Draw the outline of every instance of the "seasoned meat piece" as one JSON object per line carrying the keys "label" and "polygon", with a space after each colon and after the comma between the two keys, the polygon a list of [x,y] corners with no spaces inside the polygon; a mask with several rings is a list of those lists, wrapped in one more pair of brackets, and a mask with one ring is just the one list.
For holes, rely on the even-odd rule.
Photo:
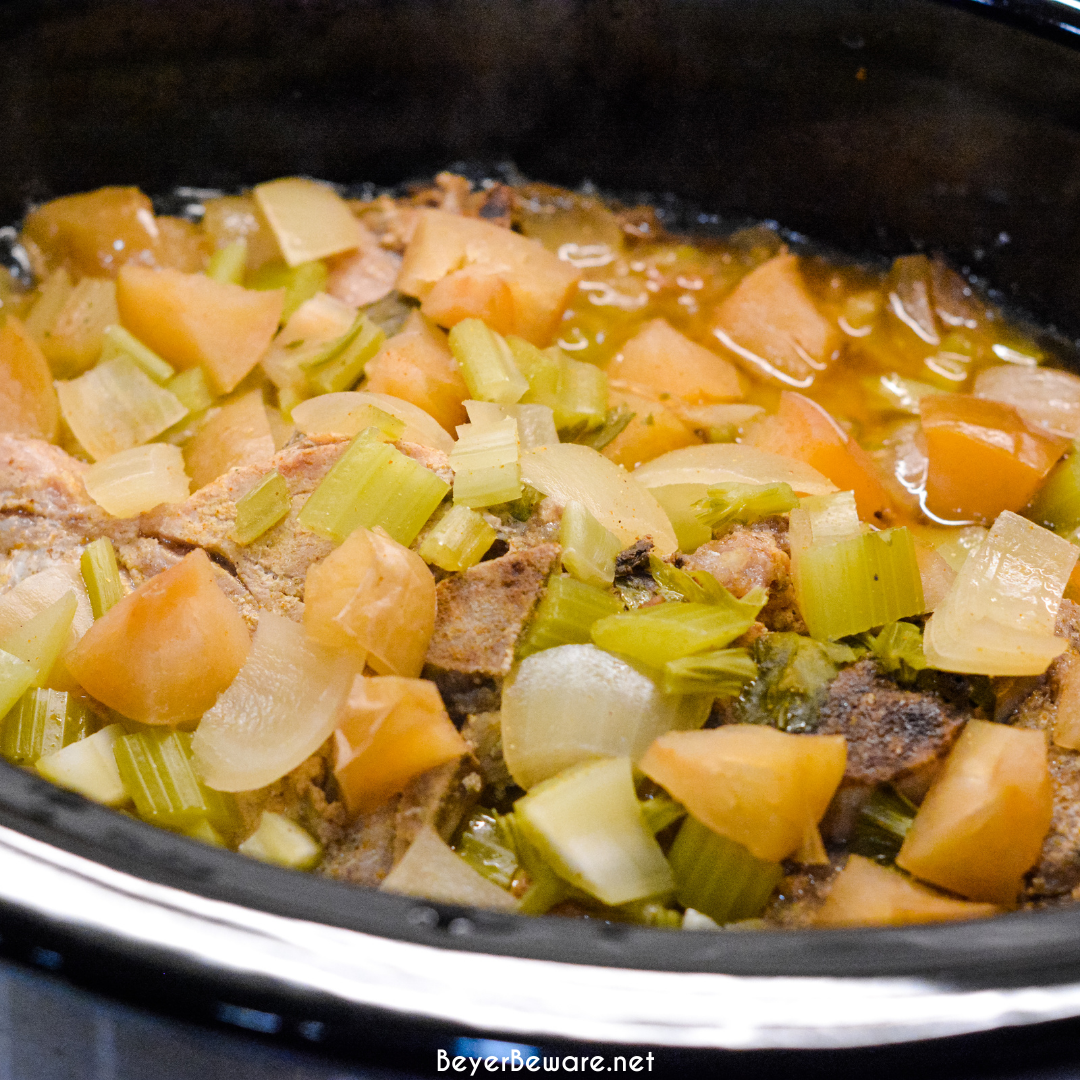
{"label": "seasoned meat piece", "polygon": [[785,875],[762,917],[769,926],[787,929],[797,929],[812,925],[815,915],[827,896],[833,880],[839,870],[844,856],[840,856],[829,865],[800,866]]}
{"label": "seasoned meat piece", "polygon": [[702,545],[692,554],[681,558],[680,565],[683,569],[708,571],[736,597],[742,597],[758,586],[768,589],[770,599],[758,618],[770,630],[806,633],[806,629],[797,608],[788,549],[786,519],[774,517],[755,522],[749,526],[737,525],[723,535]]}
{"label": "seasoned meat piece", "polygon": [[648,573],[650,567],[649,556],[653,548],[653,542],[645,537],[617,554],[615,573],[616,578],[624,578]]}
{"label": "seasoned meat piece", "polygon": [[490,793],[496,804],[506,800],[508,791],[515,786],[505,763],[501,738],[501,713],[496,711],[468,715],[461,732],[477,762],[484,786]]}
{"label": "seasoned meat piece", "polygon": [[897,780],[931,768],[947,754],[969,717],[967,713],[937,693],[903,689],[893,680],[880,673],[873,660],[864,659],[841,672],[830,686],[826,700],[820,711],[817,732],[821,734],[843,734],[847,742],[848,755],[845,781],[870,785]]}
{"label": "seasoned meat piece", "polygon": [[517,640],[542,590],[546,578],[561,553],[558,544],[544,543],[475,565],[464,572],[444,579],[437,586],[437,614],[434,632],[426,658],[424,675],[437,683],[451,716],[459,723],[467,714],[497,709],[500,680],[510,672]]}
{"label": "seasoned meat piece", "polygon": [[480,794],[482,783],[475,759],[469,754],[460,759],[437,767],[413,780],[400,795],[394,797],[372,812],[359,816],[328,843],[324,857],[316,872],[322,875],[360,885],[377,886],[406,852],[409,846],[425,825],[430,825],[448,842]]}

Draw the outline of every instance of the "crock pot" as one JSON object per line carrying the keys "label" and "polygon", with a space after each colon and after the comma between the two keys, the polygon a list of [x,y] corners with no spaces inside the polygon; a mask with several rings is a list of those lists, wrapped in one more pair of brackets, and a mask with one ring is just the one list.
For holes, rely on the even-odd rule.
{"label": "crock pot", "polygon": [[[352,184],[392,184],[454,166],[475,175],[514,168],[529,177],[657,200],[670,224],[710,233],[761,218],[860,257],[933,249],[991,285],[997,296],[1073,341],[1080,329],[1080,3],[1072,0],[217,0],[10,0],[0,6],[0,221],[17,222],[29,202],[111,183],[133,183],[176,202],[280,175],[304,174]],[[102,992],[360,1055],[401,1040],[432,1047],[455,1032],[536,1045],[604,1044],[692,1049],[843,1049],[947,1037],[1080,1017],[1080,905],[963,924],[849,931],[674,933],[586,921],[519,918],[395,897],[273,868],[144,825],[0,765],[0,948]]]}

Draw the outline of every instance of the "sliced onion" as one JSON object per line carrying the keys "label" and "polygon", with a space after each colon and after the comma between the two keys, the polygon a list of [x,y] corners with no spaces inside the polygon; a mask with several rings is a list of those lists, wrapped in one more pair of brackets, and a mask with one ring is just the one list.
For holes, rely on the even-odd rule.
{"label": "sliced onion", "polygon": [[711,703],[709,699],[663,695],[652,680],[621,659],[587,644],[559,646],[534,654],[523,661],[512,684],[502,692],[502,736],[506,763],[515,781],[527,789],[581,761],[608,756],[628,756],[636,763],[656,737],[669,731],[695,729],[705,722]]}
{"label": "sliced onion", "polygon": [[454,439],[424,410],[411,403],[390,395],[365,391],[354,391],[321,395],[303,402],[292,409],[292,420],[304,434],[335,434],[349,436],[357,435],[365,421],[363,406],[374,406],[402,421],[406,426],[401,439],[438,449],[448,454],[453,450]]}
{"label": "sliced onion", "polygon": [[986,368],[976,376],[974,392],[975,396],[1009,404],[1015,408],[1027,423],[1075,437],[1080,435],[1080,377],[1067,372],[1043,367],[1023,367],[1011,364]]}
{"label": "sliced onion", "polygon": [[817,495],[835,492],[837,487],[815,469],[800,461],[741,444],[718,443],[686,447],[668,452],[637,468],[633,478],[648,488],[677,484],[699,483],[709,486],[732,482],[760,485],[787,482],[798,495]]}
{"label": "sliced onion", "polygon": [[969,555],[926,626],[923,645],[929,664],[942,670],[989,675],[1034,675],[1043,673],[1050,662],[1067,648],[1067,641],[1053,635],[1062,595],[1080,551],[1067,541],[1007,510],[1001,514],[981,545]]}
{"label": "sliced onion", "polygon": [[354,679],[363,669],[365,659],[354,650],[331,649],[308,640],[299,624],[272,613],[262,612],[248,658],[234,681],[202,719],[191,743],[198,770],[210,788],[223,791],[242,791],[262,788],[288,773],[318,749],[334,729],[340,707]]}
{"label": "sliced onion", "polygon": [[522,481],[564,505],[572,501],[578,501],[606,528],[615,534],[627,546],[642,538],[650,537],[659,555],[666,556],[677,550],[678,542],[668,517],[651,493],[632,476],[593,449],[580,444],[567,443],[540,447],[523,452],[520,459]]}
{"label": "sliced onion", "polygon": [[163,443],[153,443],[117,453],[89,467],[83,477],[84,485],[89,496],[110,515],[117,517],[131,517],[150,510],[163,503],[183,502],[189,495],[190,481],[186,474],[183,455],[179,447]]}

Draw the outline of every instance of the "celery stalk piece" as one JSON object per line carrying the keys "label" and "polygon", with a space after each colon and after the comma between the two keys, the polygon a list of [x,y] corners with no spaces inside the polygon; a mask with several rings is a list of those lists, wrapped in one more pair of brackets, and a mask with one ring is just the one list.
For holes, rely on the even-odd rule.
{"label": "celery stalk piece", "polygon": [[799,501],[799,510],[806,513],[812,542],[816,544],[829,543],[858,535],[862,530],[859,520],[853,491],[843,491],[808,497]]}
{"label": "celery stalk piece", "polygon": [[1073,450],[1049,472],[1046,480],[1028,508],[1023,512],[1025,516],[1039,525],[1067,538],[1080,524],[1080,453],[1074,445]]}
{"label": "celery stalk piece", "polygon": [[287,482],[275,469],[268,473],[249,491],[237,501],[235,539],[243,546],[248,545],[279,523],[287,516],[291,507]]}
{"label": "celery stalk piece", "polygon": [[738,523],[747,524],[759,519],[785,513],[798,506],[799,502],[789,484],[783,483],[760,485],[737,483],[724,483],[707,488],[707,495],[693,507],[699,523],[709,529],[717,529],[730,524]]}
{"label": "celery stalk piece", "polygon": [[287,322],[292,314],[305,302],[324,290],[329,277],[329,272],[324,262],[319,259],[290,268],[281,263],[269,263],[246,278],[245,286],[258,290],[268,290],[282,288],[286,290],[284,305],[281,318],[282,323]]}
{"label": "celery stalk piece", "polygon": [[540,784],[516,803],[514,812],[525,835],[555,871],[567,881],[610,906],[669,893],[675,884],[657,841],[646,826],[634,790],[630,758],[622,757],[581,763]]}
{"label": "celery stalk piece", "polygon": [[13,631],[0,642],[0,650],[25,662],[32,668],[33,686],[43,686],[67,642],[78,606],[76,593],[72,589],[47,608]]}
{"label": "celery stalk piece", "polygon": [[694,505],[706,500],[708,489],[705,484],[691,484],[668,485],[652,488],[650,491],[667,515],[677,536],[680,552],[691,553],[714,537],[712,529],[702,523]]}
{"label": "celery stalk piece", "polygon": [[454,848],[457,854],[478,872],[501,888],[509,889],[518,869],[518,858],[515,852],[503,843],[494,811],[477,810],[469,818]]}
{"label": "celery stalk piece", "polygon": [[6,760],[19,765],[33,765],[39,758],[53,753],[88,735],[88,717],[85,709],[66,692],[36,688],[26,692],[4,719],[0,740],[0,752]]}
{"label": "celery stalk piece", "polygon": [[162,433],[185,417],[188,411],[174,395],[156,383],[127,354],[97,366],[78,378],[70,381],[57,381],[55,385],[63,417],[84,449],[97,461],[117,453],[144,444]]}
{"label": "celery stalk piece", "polygon": [[567,431],[571,438],[601,428],[607,420],[608,404],[608,383],[606,373],[595,365],[562,357],[559,361],[559,373],[557,387],[557,403],[553,410],[556,428],[560,431]]}
{"label": "celery stalk piece", "polygon": [[913,803],[890,787],[878,787],[858,813],[849,851],[887,865],[893,864],[918,809]]}
{"label": "celery stalk piece", "polygon": [[623,403],[607,410],[603,424],[598,428],[575,435],[572,441],[588,446],[599,451],[603,449],[615,439],[630,423],[637,414]]}
{"label": "celery stalk piece", "polygon": [[6,716],[23,694],[34,685],[34,667],[18,657],[0,650],[0,713]]}
{"label": "celery stalk piece", "polygon": [[41,757],[36,764],[37,771],[47,779],[60,786],[77,792],[95,801],[111,806],[119,806],[130,800],[120,774],[113,751],[115,743],[124,733],[124,727],[118,723],[107,726],[95,734],[75,742],[49,755]]}
{"label": "celery stalk piece", "polygon": [[685,808],[665,794],[658,794],[651,798],[640,801],[641,809],[646,825],[655,836],[668,827],[686,816]]}
{"label": "celery stalk piece", "polygon": [[510,406],[519,401],[529,389],[529,383],[516,366],[514,356],[505,339],[476,318],[461,320],[449,333],[449,346],[461,370],[472,398],[481,401],[488,401]]}
{"label": "celery stalk piece", "polygon": [[610,586],[614,580],[617,554],[622,550],[622,544],[618,537],[602,526],[579,501],[570,500],[566,505],[563,512],[560,529],[560,543],[562,547],[562,566],[582,583],[598,587]]}
{"label": "celery stalk piece", "polygon": [[713,831],[689,815],[685,820],[668,854],[678,901],[686,907],[701,912],[721,924],[760,916],[783,875],[781,864],[768,862],[755,857],[742,845]]}
{"label": "celery stalk piece", "polygon": [[199,818],[192,824],[180,830],[184,835],[215,847],[227,847],[226,841],[210,823],[204,818]]}
{"label": "celery stalk piece", "polygon": [[103,347],[98,363],[106,363],[120,357],[128,357],[147,375],[158,384],[165,384],[177,374],[171,365],[141,342],[122,326],[114,324],[105,329]]}
{"label": "celery stalk piece", "polygon": [[181,829],[191,826],[200,818],[204,819],[218,832],[230,832],[238,826],[238,819],[233,795],[211,790],[201,783],[193,769],[190,748],[191,734],[159,729],[142,731],[117,738],[113,752],[121,778],[140,816],[148,822],[170,828]]}
{"label": "celery stalk piece", "polygon": [[519,404],[506,407],[507,413],[517,420],[521,447],[525,449],[530,449],[557,444],[559,440],[552,409],[546,405],[529,403]]}
{"label": "celery stalk piece", "polygon": [[80,568],[95,619],[99,618],[124,596],[124,591],[116,558],[115,549],[109,537],[101,537],[85,547],[80,559]]}
{"label": "celery stalk piece", "polygon": [[757,666],[745,649],[733,648],[703,653],[669,661],[664,665],[663,688],[667,694],[706,694],[715,698],[729,698],[737,696],[745,685],[757,678]]}
{"label": "celery stalk piece", "polygon": [[224,283],[242,285],[244,281],[248,246],[245,237],[240,238],[215,251],[209,261],[206,272],[207,276],[214,280]]}
{"label": "celery stalk piece", "polygon": [[518,369],[528,382],[528,389],[520,400],[524,404],[537,404],[546,406],[554,411],[558,404],[558,390],[560,370],[559,360],[549,356],[532,344],[518,337],[510,336],[506,340]]}
{"label": "celery stalk piece", "polygon": [[449,456],[449,462],[454,474],[454,503],[475,509],[515,500],[521,497],[522,492],[519,445],[516,420],[508,417],[496,423],[484,425],[474,424],[461,425],[457,429],[458,440]]}
{"label": "celery stalk piece", "polygon": [[362,313],[344,337],[321,352],[301,362],[300,366],[306,373],[309,384],[317,394],[344,392],[352,388],[362,376],[367,362],[373,358],[386,338],[385,332]]}
{"label": "celery stalk piece", "polygon": [[311,495],[298,515],[300,526],[339,544],[358,527],[374,528],[381,527],[394,539],[406,546],[410,545],[451,488],[431,471],[382,441],[380,431],[369,427],[359,434]]}
{"label": "celery stalk piece", "polygon": [[922,585],[912,537],[906,526],[879,532],[862,534],[832,543],[815,543],[795,554],[794,575],[800,610],[812,637],[832,641],[923,612],[925,608]]}
{"label": "celery stalk piece", "polygon": [[419,554],[424,561],[451,572],[459,572],[479,563],[497,537],[496,530],[477,512],[463,505],[455,505],[438,521],[425,538],[419,549]]}
{"label": "celery stalk piece", "polygon": [[170,379],[165,388],[177,398],[190,414],[202,412],[214,403],[214,396],[207,382],[205,373],[201,367],[195,367],[181,373]]}
{"label": "celery stalk piece", "polygon": [[591,629],[598,619],[624,611],[623,602],[612,594],[566,576],[557,576],[550,579],[534,614],[531,624],[519,644],[517,654],[520,659],[543,650],[567,644],[581,644],[589,642]]}
{"label": "celery stalk piece", "polygon": [[480,426],[495,424],[506,419],[510,414],[509,409],[513,407],[504,407],[494,402],[480,401],[468,399],[463,402],[470,424]]}
{"label": "celery stalk piece", "polygon": [[661,668],[670,661],[712,650],[723,649],[750,628],[764,602],[758,595],[750,602],[731,599],[728,604],[682,603],[666,603],[604,618],[594,624],[591,633],[593,642],[601,649],[630,658],[651,668]]}
{"label": "celery stalk piece", "polygon": [[882,670],[893,675],[902,683],[912,683],[918,673],[928,667],[922,644],[923,634],[917,626],[906,622],[896,622],[886,625],[871,641],[871,652]]}
{"label": "celery stalk piece", "polygon": [[322,852],[321,846],[305,829],[278,813],[264,811],[257,829],[249,838],[239,845],[238,850],[251,858],[296,870],[309,870],[318,863]]}

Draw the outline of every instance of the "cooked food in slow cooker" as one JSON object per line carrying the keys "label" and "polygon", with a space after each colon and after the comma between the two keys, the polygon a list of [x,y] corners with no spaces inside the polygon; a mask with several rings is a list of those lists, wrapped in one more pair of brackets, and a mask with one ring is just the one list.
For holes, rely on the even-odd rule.
{"label": "cooked food in slow cooker", "polygon": [[1012,321],[943,259],[911,254],[882,269],[791,249],[776,229],[755,226],[713,240],[672,235],[659,212],[536,184],[477,183],[444,173],[408,195],[346,199],[330,185],[289,177],[164,216],[138,189],[110,188],[51,201],[28,214],[20,238],[28,274],[3,278],[0,338],[0,752],[7,761],[144,821],[266,861],[365,886],[465,905],[692,929],[874,925],[965,919],[1070,900],[1080,885],[1080,461],[1080,382],[1040,336]]}

